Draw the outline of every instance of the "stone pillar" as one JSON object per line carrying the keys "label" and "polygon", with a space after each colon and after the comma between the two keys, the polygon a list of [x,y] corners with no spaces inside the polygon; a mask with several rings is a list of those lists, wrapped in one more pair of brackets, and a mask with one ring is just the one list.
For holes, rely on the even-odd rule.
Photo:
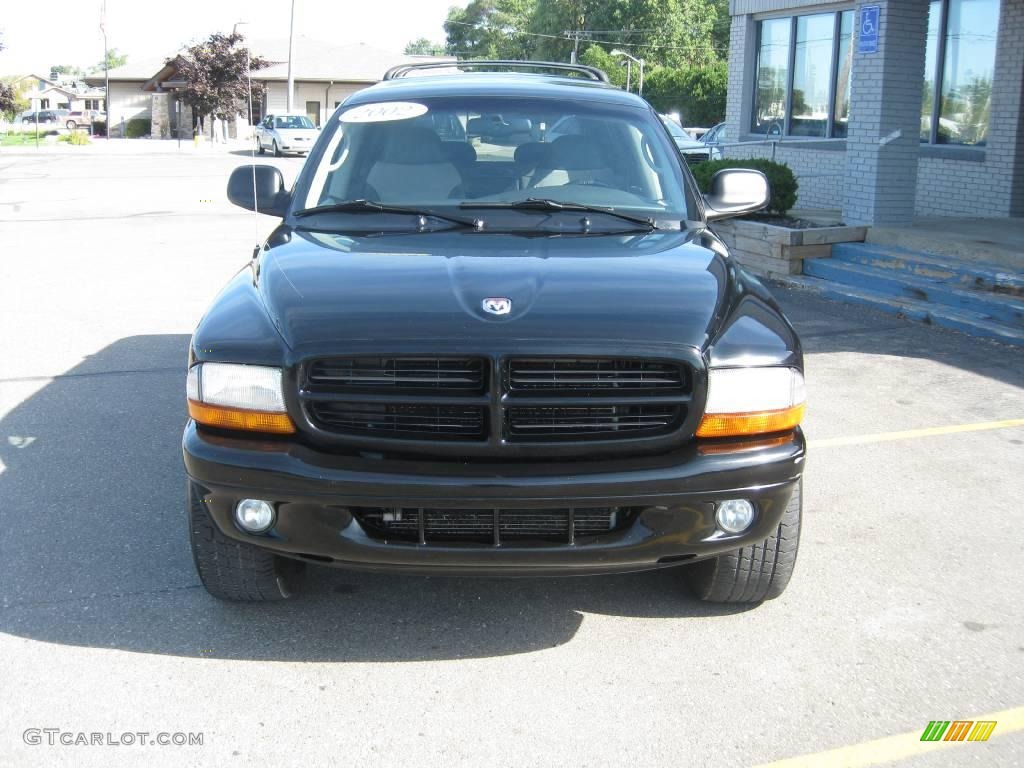
{"label": "stone pillar", "polygon": [[169,137],[170,133],[169,94],[165,92],[155,92],[152,94],[151,109],[151,137],[154,138],[164,139]]}
{"label": "stone pillar", "polygon": [[[912,223],[915,207],[928,12],[929,0],[874,0],[880,8],[878,51],[873,53],[854,52],[850,111],[844,184],[843,217],[847,224],[902,225]],[[855,20],[855,44],[860,21],[859,8]]]}
{"label": "stone pillar", "polygon": [[725,121],[727,126],[727,142],[739,142],[740,136],[749,132],[751,102],[756,74],[756,28],[751,16],[745,14],[733,16],[731,20],[730,41],[728,60],[728,86]]}

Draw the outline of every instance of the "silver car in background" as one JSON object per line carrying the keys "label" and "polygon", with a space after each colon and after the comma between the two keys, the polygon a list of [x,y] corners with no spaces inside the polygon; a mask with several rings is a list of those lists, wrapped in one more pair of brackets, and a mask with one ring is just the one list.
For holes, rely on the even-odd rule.
{"label": "silver car in background", "polygon": [[691,137],[671,115],[659,115],[680,152],[689,164],[709,160],[722,159],[721,151],[716,147],[712,147]]}
{"label": "silver car in background", "polygon": [[276,115],[267,115],[255,128],[256,151],[262,156],[268,148],[275,156],[279,157],[286,153],[307,154],[319,136],[319,129],[306,114],[278,114]]}

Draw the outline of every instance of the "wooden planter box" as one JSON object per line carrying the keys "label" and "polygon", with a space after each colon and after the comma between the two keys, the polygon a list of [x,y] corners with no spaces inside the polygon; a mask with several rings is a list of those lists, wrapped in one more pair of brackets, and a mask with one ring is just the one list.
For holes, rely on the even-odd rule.
{"label": "wooden planter box", "polygon": [[725,242],[733,256],[750,271],[760,276],[789,275],[801,274],[803,270],[803,260],[807,258],[830,257],[832,244],[843,242],[864,242],[867,226],[827,226],[804,229],[798,229],[742,219],[730,219],[712,224],[711,228]]}

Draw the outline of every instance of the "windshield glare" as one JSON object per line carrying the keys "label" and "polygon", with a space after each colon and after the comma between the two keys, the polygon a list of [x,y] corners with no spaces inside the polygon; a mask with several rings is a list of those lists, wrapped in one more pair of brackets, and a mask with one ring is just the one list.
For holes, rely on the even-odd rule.
{"label": "windshield glare", "polygon": [[[654,114],[645,109],[592,102],[571,103],[545,99],[426,98],[390,111],[385,119],[365,121],[367,105],[358,106],[361,122],[345,122],[346,109],[324,129],[332,132],[312,174],[302,207],[324,206],[355,199],[365,199],[389,205],[434,209],[522,201],[532,197],[609,208],[663,219],[692,220],[693,202],[676,152]],[[411,116],[393,120],[396,113]]]}

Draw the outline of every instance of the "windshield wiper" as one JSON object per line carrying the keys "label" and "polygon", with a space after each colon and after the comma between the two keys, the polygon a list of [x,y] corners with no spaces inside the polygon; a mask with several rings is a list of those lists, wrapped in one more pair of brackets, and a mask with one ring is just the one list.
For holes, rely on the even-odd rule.
{"label": "windshield wiper", "polygon": [[454,216],[425,209],[380,203],[364,199],[354,199],[335,203],[320,205],[295,211],[293,215],[297,217],[303,217],[326,213],[378,213],[405,214],[420,217],[420,229],[426,227],[425,218],[433,218],[476,229],[482,229],[482,222],[478,219],[472,219]]}
{"label": "windshield wiper", "polygon": [[460,204],[460,208],[506,209],[519,210],[560,211],[580,212],[606,214],[642,226],[652,231],[658,228],[651,217],[646,217],[624,213],[609,207],[570,202],[563,202],[547,198],[530,197],[520,201],[500,202],[480,202],[476,203],[469,201]]}

